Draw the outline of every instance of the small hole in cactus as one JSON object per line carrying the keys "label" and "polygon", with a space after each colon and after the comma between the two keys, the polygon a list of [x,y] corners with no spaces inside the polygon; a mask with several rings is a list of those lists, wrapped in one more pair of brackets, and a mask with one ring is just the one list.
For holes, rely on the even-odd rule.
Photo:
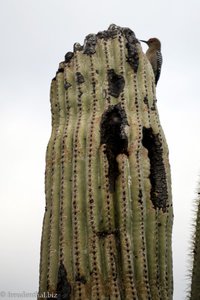
{"label": "small hole in cactus", "polygon": [[125,81],[123,76],[115,73],[114,69],[110,69],[109,71],[108,69],[108,76],[109,94],[112,96],[116,98],[119,97],[120,94],[123,90],[125,85]]}

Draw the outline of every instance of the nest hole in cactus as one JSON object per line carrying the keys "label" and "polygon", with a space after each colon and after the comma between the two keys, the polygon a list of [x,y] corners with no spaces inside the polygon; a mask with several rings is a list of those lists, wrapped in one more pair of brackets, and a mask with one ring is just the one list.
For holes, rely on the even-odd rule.
{"label": "nest hole in cactus", "polygon": [[144,147],[148,150],[148,155],[150,162],[150,173],[149,177],[151,185],[151,200],[153,204],[154,208],[162,209],[164,213],[165,211],[166,213],[167,201],[168,197],[167,184],[165,169],[164,163],[163,160],[163,155],[162,144],[159,138],[159,134],[154,133],[152,128],[147,128],[143,127],[143,136],[142,143]]}
{"label": "nest hole in cactus", "polygon": [[101,138],[101,144],[106,144],[105,150],[104,150],[108,160],[109,166],[108,174],[109,182],[109,188],[111,192],[115,192],[115,182],[119,174],[118,164],[116,158],[120,154],[124,154],[128,156],[128,138],[125,131],[125,126],[128,125],[126,113],[124,109],[122,108],[120,103],[109,106],[102,116],[100,128]]}

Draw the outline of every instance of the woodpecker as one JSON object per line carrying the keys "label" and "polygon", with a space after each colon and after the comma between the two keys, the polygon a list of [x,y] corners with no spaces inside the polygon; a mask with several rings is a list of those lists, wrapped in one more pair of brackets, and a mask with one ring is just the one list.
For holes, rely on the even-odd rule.
{"label": "woodpecker", "polygon": [[156,86],[159,79],[161,71],[162,62],[161,45],[160,41],[156,38],[150,38],[148,41],[142,40],[141,41],[147,44],[149,47],[147,50],[146,55],[150,63],[151,63],[155,78],[155,82]]}

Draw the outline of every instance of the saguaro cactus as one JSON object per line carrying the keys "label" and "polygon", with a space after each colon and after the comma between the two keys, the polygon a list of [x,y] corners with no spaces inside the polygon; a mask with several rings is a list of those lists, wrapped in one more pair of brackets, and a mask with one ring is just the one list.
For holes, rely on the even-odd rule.
{"label": "saguaro cactus", "polygon": [[193,268],[191,273],[192,277],[191,287],[190,294],[188,298],[188,299],[192,300],[196,300],[200,299],[200,189],[199,189],[197,201],[197,211],[195,223],[195,229],[193,241],[193,256]]}
{"label": "saguaro cactus", "polygon": [[172,299],[173,284],[172,275],[171,236],[173,218],[171,196],[170,168],[168,158],[168,150],[164,134],[160,124],[156,103],[154,76],[151,66],[142,50],[139,42],[131,30],[111,25],[108,30],[87,36],[83,46],[75,43],[74,51],[66,54],[64,62],[60,63],[56,76],[52,81],[51,86],[52,132],[46,153],[46,209],[44,218],[41,247],[40,278],[40,285],[39,289],[40,299],[47,298],[54,294],[59,299],[153,299]]}

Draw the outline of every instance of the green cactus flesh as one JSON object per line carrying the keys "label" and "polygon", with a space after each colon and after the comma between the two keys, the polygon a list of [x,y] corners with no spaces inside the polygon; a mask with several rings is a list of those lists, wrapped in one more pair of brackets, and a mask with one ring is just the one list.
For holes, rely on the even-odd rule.
{"label": "green cactus flesh", "polygon": [[171,236],[173,217],[171,197],[171,189],[170,168],[168,158],[168,150],[164,134],[160,124],[156,103],[154,76],[151,66],[142,50],[139,42],[131,30],[111,25],[108,30],[87,36],[83,47],[75,43],[74,51],[66,54],[65,61],[60,63],[57,73],[51,84],[52,132],[46,154],[46,174],[45,178],[46,210],[44,216],[41,249],[39,299],[50,299],[49,293],[60,299],[134,299],[143,300],[172,299],[173,288],[172,269]]}

